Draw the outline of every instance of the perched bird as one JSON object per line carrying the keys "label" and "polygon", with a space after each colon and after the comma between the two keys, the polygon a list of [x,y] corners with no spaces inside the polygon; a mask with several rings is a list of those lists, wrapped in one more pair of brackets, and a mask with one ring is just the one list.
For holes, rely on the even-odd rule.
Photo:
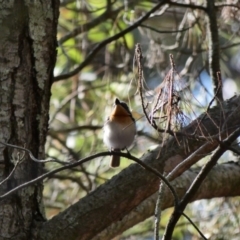
{"label": "perched bird", "polygon": [[[126,103],[121,101],[117,98],[116,97],[114,108],[111,114],[108,118],[103,128],[104,133],[103,136],[103,140],[106,146],[112,151],[119,151],[123,150],[128,147],[133,143],[136,132],[136,129],[135,120],[132,115],[127,104]],[[114,155],[113,154],[110,164],[111,167],[118,167],[120,164],[120,156]]]}

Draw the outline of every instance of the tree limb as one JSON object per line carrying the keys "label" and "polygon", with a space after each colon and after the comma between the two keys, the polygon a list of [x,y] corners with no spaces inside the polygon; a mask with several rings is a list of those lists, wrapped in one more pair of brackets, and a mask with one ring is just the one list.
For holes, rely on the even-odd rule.
{"label": "tree limb", "polygon": [[65,79],[70,77],[76,74],[89,64],[93,58],[97,53],[97,52],[105,46],[113,41],[118,39],[136,28],[144,21],[154,12],[158,9],[164,4],[168,3],[168,0],[162,0],[156,5],[142,17],[130,26],[122,31],[104,40],[100,43],[96,45],[93,49],[88,55],[82,63],[72,71],[66,74],[61,75],[54,78],[54,81],[57,81]]}
{"label": "tree limb", "polygon": [[[117,222],[138,206],[143,201],[157,191],[159,184],[159,180],[156,176],[146,171],[137,164],[132,164],[110,180],[85,197],[81,199],[76,203],[44,224],[40,232],[39,239],[46,239],[46,232],[48,235],[48,240],[54,240],[56,239],[61,240],[71,237],[71,239],[91,239],[110,225]],[[184,136],[179,136],[177,140],[174,138],[169,139],[163,146],[159,155],[159,147],[143,156],[142,161],[154,168],[162,172],[165,170],[171,171],[176,165],[182,161],[198,148],[205,144],[207,140],[203,141],[191,139],[188,143],[187,148],[183,142],[187,140]],[[211,109],[202,122],[205,132],[211,136],[218,135],[220,131],[222,140],[240,126],[240,112],[239,110],[240,96],[236,96],[222,103],[221,107],[217,106]],[[215,149],[218,145],[218,141],[213,141],[206,150],[205,154],[197,155],[195,157],[200,160],[203,156],[205,156]],[[184,132],[189,133],[193,132],[199,120],[203,116],[199,116],[198,121],[193,121],[190,125],[184,128]],[[215,126],[224,126],[221,130]],[[224,120],[223,116],[228,116]],[[223,120],[226,123],[222,124]]]}
{"label": "tree limb", "polygon": [[219,146],[217,150],[213,155],[209,161],[204,165],[199,173],[193,181],[177,208],[175,208],[173,214],[172,214],[164,233],[163,239],[167,240],[172,238],[172,235],[177,222],[178,221],[187,205],[194,196],[198,190],[204,180],[222,155],[227,149],[227,147],[231,145],[234,140],[239,136],[240,132],[240,128],[239,128],[231,134],[227,139],[226,141],[220,142]]}
{"label": "tree limb", "polygon": [[[197,200],[204,199],[209,199],[217,197],[236,196],[240,196],[240,188],[238,188],[240,181],[240,162],[237,163],[233,162],[228,162],[228,163],[217,165],[212,169],[210,173],[202,184],[198,191],[192,200],[192,202]],[[140,222],[141,222],[150,217],[153,216],[156,203],[157,193],[155,193],[145,200],[138,206],[134,209],[120,221],[115,222],[99,234],[92,238],[92,240],[99,240],[103,239],[108,240],[121,233]],[[182,175],[171,182],[177,193],[180,199],[182,198],[196,177],[200,170],[200,168],[186,171]],[[167,189],[162,201],[162,210],[166,209],[173,206],[173,199],[171,195]]]}
{"label": "tree limb", "polygon": [[119,12],[123,9],[123,6],[122,6],[117,9],[112,11],[110,11],[112,10],[107,8],[105,12],[103,14],[88,22],[75,28],[70,32],[68,33],[59,40],[59,44],[61,45],[62,44],[71,38],[73,38],[82,33],[88,31],[93,28],[97,26],[99,23],[107,21],[108,18],[113,16],[117,16]]}

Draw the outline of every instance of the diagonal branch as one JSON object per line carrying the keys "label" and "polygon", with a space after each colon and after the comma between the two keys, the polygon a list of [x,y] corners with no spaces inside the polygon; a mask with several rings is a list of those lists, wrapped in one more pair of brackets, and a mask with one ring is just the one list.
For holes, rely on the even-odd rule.
{"label": "diagonal branch", "polygon": [[163,5],[169,2],[168,0],[162,0],[143,16],[133,24],[127,28],[113,36],[108,38],[104,40],[100,43],[95,46],[82,63],[72,71],[66,74],[61,75],[54,78],[54,82],[68,78],[76,74],[89,64],[92,60],[95,55],[105,46],[113,41],[118,39],[136,28],[143,22],[153,13],[157,10]]}
{"label": "diagonal branch", "polygon": [[[145,170],[137,164],[132,164],[110,180],[85,197],[81,199],[76,203],[47,222],[42,227],[39,239],[46,239],[46,233],[52,232],[50,240],[63,240],[70,236],[73,239],[90,239],[112,224],[120,220],[139,205],[143,201],[157,191],[159,184],[159,178]],[[178,144],[178,142],[187,141],[184,137],[179,137],[177,142],[175,138],[168,139],[162,147],[161,152],[158,159],[159,147],[143,156],[142,161],[159,171],[163,172],[164,166],[170,171],[178,164],[207,142],[191,139],[188,143],[187,150],[184,144]],[[211,136],[218,135],[219,130],[213,123],[213,121],[219,125],[222,120],[222,111],[224,111],[224,115],[229,117],[221,134],[222,139],[232,132],[240,126],[240,112],[239,110],[240,96],[236,96],[231,99],[222,103],[221,107],[217,106],[209,110],[209,115],[211,119],[207,116],[202,122],[206,130]],[[214,150],[218,145],[217,141],[213,141],[206,149],[205,155]],[[189,132],[196,128],[197,120],[183,130]],[[200,160],[203,154],[194,156]]]}
{"label": "diagonal branch", "polygon": [[123,6],[122,6],[117,9],[113,11],[112,12],[107,9],[106,10],[103,14],[89,22],[86,23],[78,27],[77,27],[70,32],[68,33],[64,36],[58,41],[59,45],[61,45],[68,40],[75,37],[80,34],[84,32],[86,32],[95,27],[100,23],[105,21],[109,18],[107,17],[117,16],[119,12],[123,9]]}
{"label": "diagonal branch", "polygon": [[[197,194],[193,198],[191,202],[202,199],[207,199],[219,197],[232,196],[240,196],[240,188],[238,187],[240,183],[240,162],[236,163],[234,162],[230,162],[219,165],[216,165],[211,171],[198,190]],[[157,193],[155,193],[145,200],[121,220],[112,224],[102,232],[95,236],[92,240],[98,240],[102,239],[109,240],[120,234],[126,230],[152,216],[153,216],[156,203]],[[171,183],[175,189],[179,197],[182,198],[189,187],[199,172],[201,168],[189,170],[184,173],[179,177],[172,181]],[[162,202],[162,210],[173,206],[173,200],[168,190],[166,190]],[[224,183],[228,182],[228,184]]]}
{"label": "diagonal branch", "polygon": [[239,128],[231,134],[226,140],[220,143],[218,148],[217,150],[211,158],[203,167],[190,186],[177,208],[175,208],[173,213],[168,224],[163,237],[164,240],[171,239],[175,226],[182,214],[187,205],[191,200],[194,196],[204,180],[222,155],[228,148],[232,143],[240,134],[240,128]]}

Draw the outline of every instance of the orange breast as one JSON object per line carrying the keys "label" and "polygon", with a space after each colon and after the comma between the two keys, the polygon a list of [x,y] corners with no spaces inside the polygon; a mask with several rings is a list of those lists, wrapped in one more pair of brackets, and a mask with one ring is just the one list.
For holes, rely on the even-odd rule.
{"label": "orange breast", "polygon": [[130,125],[134,123],[131,117],[129,116],[114,115],[110,115],[112,116],[108,119],[111,121],[113,121],[120,124],[121,125],[125,126],[126,128],[129,124]]}
{"label": "orange breast", "polygon": [[116,105],[110,117],[109,118],[110,121],[114,121],[120,123],[122,125],[126,126],[133,123],[133,121],[129,113],[120,105]]}
{"label": "orange breast", "polygon": [[129,112],[127,112],[125,108],[120,105],[116,105],[112,113],[112,115],[128,116],[129,116]]}

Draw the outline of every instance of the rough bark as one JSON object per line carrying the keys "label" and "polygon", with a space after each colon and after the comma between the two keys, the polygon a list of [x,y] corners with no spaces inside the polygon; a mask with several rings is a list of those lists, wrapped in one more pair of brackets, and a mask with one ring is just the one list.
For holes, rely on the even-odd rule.
{"label": "rough bark", "polygon": [[[44,158],[44,147],[48,125],[48,119],[50,92],[51,83],[53,78],[53,69],[55,64],[56,54],[56,33],[58,14],[58,0],[51,1],[45,0],[40,1],[22,0],[2,0],[0,3],[0,30],[1,34],[0,43],[0,126],[0,141],[24,147],[30,150],[38,158]],[[26,188],[19,191],[10,197],[5,199],[0,202],[0,233],[1,239],[34,239],[34,227],[36,223],[44,221],[44,213],[42,209],[42,185],[38,184]],[[28,155],[19,154],[18,150],[6,147],[0,144],[0,181],[4,180],[10,173],[20,158],[21,161],[10,179],[0,185],[0,194],[2,194],[18,185],[28,181],[34,178],[42,173],[42,166],[30,160]]]}
{"label": "rough bark", "polygon": [[[68,238],[75,239],[91,239],[110,225],[121,220],[125,216],[139,205],[143,201],[157,191],[159,184],[159,180],[156,176],[137,165],[133,164],[106,183],[70,207],[47,222],[43,226],[40,233],[40,239],[46,239],[46,235],[51,240],[59,240]],[[186,142],[187,138],[178,136],[178,140],[173,138],[166,142],[159,153],[159,148],[143,156],[142,160],[156,169],[162,171],[165,164],[165,171],[171,171],[178,163],[182,161],[197,149],[204,144],[207,140],[197,140],[191,139]],[[203,115],[198,119],[202,119],[201,130],[199,128],[197,133],[212,136],[218,136],[219,131],[222,139],[240,126],[240,114],[239,110],[240,96],[225,102],[220,106],[211,109],[208,116]],[[218,144],[216,140],[212,140],[208,139],[210,144],[205,150],[205,154],[208,154],[216,148]],[[198,126],[199,121],[195,121],[184,130],[185,133],[192,133],[194,129]],[[196,154],[195,159],[200,160],[205,155],[203,154]]]}
{"label": "rough bark", "polygon": [[[203,199],[211,199],[217,197],[221,197],[240,196],[240,162],[230,162],[215,166],[207,177],[202,184],[197,193],[192,201]],[[93,240],[100,240],[102,239],[107,240],[113,239],[116,235],[120,234],[126,230],[140,222],[141,222],[150,217],[153,216],[155,208],[157,196],[157,192],[151,196],[145,200],[122,219],[112,224],[103,231],[94,237],[93,236]],[[179,197],[179,198],[183,197],[197,175],[200,169],[193,169],[185,172],[179,177],[172,181],[171,183],[174,187]],[[173,200],[172,195],[167,188],[162,200],[162,210],[173,206]]]}

